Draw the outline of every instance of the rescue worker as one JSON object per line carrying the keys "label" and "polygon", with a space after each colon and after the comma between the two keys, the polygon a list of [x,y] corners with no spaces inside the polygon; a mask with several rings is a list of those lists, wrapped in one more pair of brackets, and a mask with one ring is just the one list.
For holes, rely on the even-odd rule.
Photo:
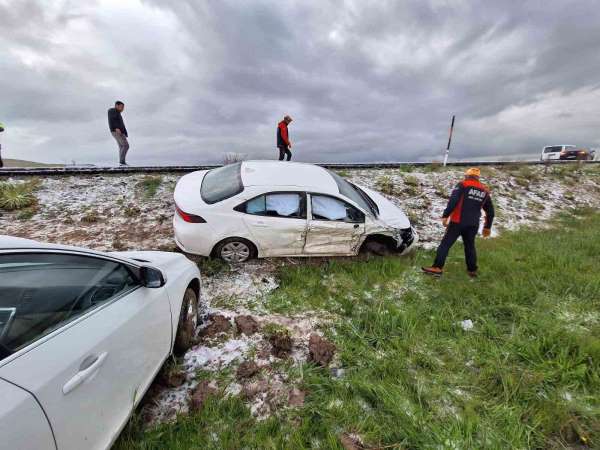
{"label": "rescue worker", "polygon": [[433,266],[421,268],[425,274],[441,275],[450,249],[459,237],[462,237],[468,276],[477,277],[477,258],[475,244],[475,239],[478,232],[482,208],[485,213],[485,221],[482,233],[483,237],[489,238],[494,217],[494,209],[489,188],[480,182],[480,168],[469,168],[465,173],[465,179],[456,185],[452,193],[442,217],[442,222],[446,229],[445,234],[438,248]]}
{"label": "rescue worker", "polygon": [[289,140],[288,125],[292,122],[292,118],[288,115],[286,115],[281,122],[280,121],[277,127],[277,146],[279,150],[279,159],[280,161],[284,160],[284,157],[287,156],[287,161],[290,160],[292,155],[290,150],[292,146],[290,139]]}
{"label": "rescue worker", "polygon": [[2,149],[1,144],[1,138],[2,134],[1,133],[4,132],[4,125],[0,122],[0,168],[4,167],[3,166],[3,162],[1,152]]}
{"label": "rescue worker", "polygon": [[110,132],[118,144],[119,152],[119,161],[121,166],[127,166],[126,160],[126,156],[129,149],[128,137],[128,133],[121,114],[124,109],[124,103],[120,101],[115,101],[115,107],[108,110],[108,121]]}

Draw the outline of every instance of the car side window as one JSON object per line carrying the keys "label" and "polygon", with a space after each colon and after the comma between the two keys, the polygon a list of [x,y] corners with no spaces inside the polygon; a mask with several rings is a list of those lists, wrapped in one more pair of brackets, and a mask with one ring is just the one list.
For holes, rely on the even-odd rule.
{"label": "car side window", "polygon": [[304,196],[299,193],[272,193],[263,195],[250,200],[234,209],[247,214],[276,217],[293,218],[304,218]]}
{"label": "car side window", "polygon": [[353,206],[339,199],[333,197],[322,195],[311,195],[312,220],[316,220],[339,221],[351,223],[364,223],[365,219],[365,214]]}
{"label": "car side window", "polygon": [[67,323],[123,293],[140,285],[138,280],[125,265],[105,259],[69,254],[37,253],[0,254],[0,360]]}

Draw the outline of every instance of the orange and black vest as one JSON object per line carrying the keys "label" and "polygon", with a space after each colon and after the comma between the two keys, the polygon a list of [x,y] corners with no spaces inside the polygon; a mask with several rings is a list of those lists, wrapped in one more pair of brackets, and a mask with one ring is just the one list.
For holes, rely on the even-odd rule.
{"label": "orange and black vest", "polygon": [[457,184],[453,191],[442,217],[450,217],[450,222],[459,224],[463,226],[479,226],[482,208],[486,215],[484,227],[491,228],[494,217],[494,209],[489,188],[476,179],[469,178]]}

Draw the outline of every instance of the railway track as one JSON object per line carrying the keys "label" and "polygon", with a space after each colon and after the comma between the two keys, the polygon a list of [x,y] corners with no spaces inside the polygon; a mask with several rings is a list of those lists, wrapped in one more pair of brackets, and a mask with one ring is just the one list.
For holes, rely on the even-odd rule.
{"label": "railway track", "polygon": [[[70,167],[36,168],[6,168],[0,169],[0,177],[21,176],[25,175],[34,176],[53,176],[109,174],[150,173],[165,173],[170,172],[187,173],[199,170],[206,170],[218,167],[221,165],[193,165],[187,166],[179,165],[177,166],[138,166],[116,167]],[[441,164],[432,162],[376,162],[374,163],[323,163],[318,165],[330,169],[373,169],[398,168],[410,166],[415,167],[422,167]],[[576,164],[580,161],[553,161],[549,163],[542,161],[458,161],[448,163],[448,166],[462,167],[467,166],[497,166],[563,164]],[[600,161],[581,161],[584,164],[598,164]]]}

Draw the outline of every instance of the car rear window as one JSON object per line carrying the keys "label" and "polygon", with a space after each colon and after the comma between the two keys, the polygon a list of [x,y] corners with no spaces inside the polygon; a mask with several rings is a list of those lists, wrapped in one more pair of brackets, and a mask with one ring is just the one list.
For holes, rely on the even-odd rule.
{"label": "car rear window", "polygon": [[241,162],[210,170],[204,177],[201,187],[201,196],[203,201],[209,204],[213,204],[234,196],[242,192],[244,188],[241,177]]}
{"label": "car rear window", "polygon": [[548,147],[545,147],[544,149],[544,153],[550,153],[561,152],[562,148],[562,146],[552,146]]}

